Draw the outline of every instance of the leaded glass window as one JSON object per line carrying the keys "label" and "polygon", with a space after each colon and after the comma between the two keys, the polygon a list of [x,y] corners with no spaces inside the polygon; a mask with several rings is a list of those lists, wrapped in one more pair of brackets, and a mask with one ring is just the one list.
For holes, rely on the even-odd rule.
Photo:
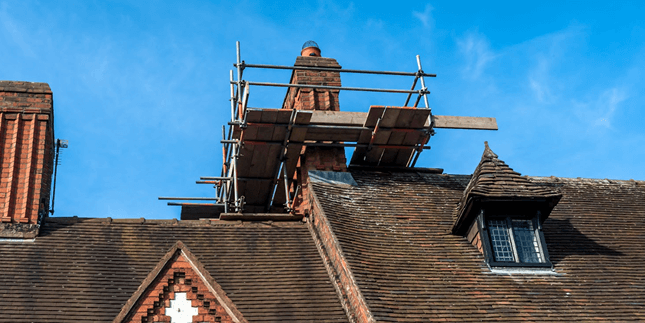
{"label": "leaded glass window", "polygon": [[502,219],[500,220],[489,220],[488,223],[490,235],[491,243],[491,247],[493,250],[495,261],[506,262],[510,262],[514,261],[514,257],[511,243],[510,238],[508,232],[508,228],[506,219]]}
{"label": "leaded glass window", "polygon": [[522,264],[540,264],[549,263],[545,259],[544,253],[541,248],[540,234],[536,227],[536,218],[530,219],[509,216],[505,217],[492,217],[485,220],[489,244],[489,249],[491,260],[497,263]]}
{"label": "leaded glass window", "polygon": [[523,263],[538,263],[543,262],[541,258],[540,249],[536,233],[533,227],[533,221],[527,220],[513,219],[512,222],[513,234],[519,261]]}

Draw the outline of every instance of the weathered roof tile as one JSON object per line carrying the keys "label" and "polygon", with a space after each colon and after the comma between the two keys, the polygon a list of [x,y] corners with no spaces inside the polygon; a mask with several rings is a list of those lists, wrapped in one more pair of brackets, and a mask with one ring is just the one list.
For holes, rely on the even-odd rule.
{"label": "weathered roof tile", "polygon": [[527,186],[541,186],[546,191],[561,190],[563,197],[543,225],[548,250],[555,270],[551,275],[499,274],[491,272],[480,252],[464,237],[451,234],[457,207],[470,176],[427,174],[393,173],[386,177],[376,172],[351,171],[359,187],[343,187],[313,182],[313,189],[333,229],[344,255],[371,312],[378,322],[426,322],[438,320],[455,322],[492,321],[645,321],[645,252],[642,242],[645,234],[645,186],[626,181],[611,183],[597,180],[523,177]]}
{"label": "weathered roof tile", "polygon": [[274,224],[211,224],[207,221],[132,221],[97,219],[72,219],[60,221],[52,217],[42,226],[40,236],[33,241],[0,241],[0,253],[4,259],[0,263],[0,282],[2,298],[0,302],[0,322],[111,322],[159,261],[179,239],[188,247],[227,294],[247,320],[254,322],[346,322],[347,318],[323,264],[306,223],[299,222]]}

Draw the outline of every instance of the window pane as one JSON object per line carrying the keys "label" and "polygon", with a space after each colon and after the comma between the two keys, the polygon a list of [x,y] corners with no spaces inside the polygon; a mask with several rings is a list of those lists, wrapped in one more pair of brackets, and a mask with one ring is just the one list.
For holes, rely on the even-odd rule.
{"label": "window pane", "polygon": [[533,224],[532,220],[519,220],[513,219],[512,221],[514,238],[517,251],[520,262],[527,263],[538,263],[543,262]]}
{"label": "window pane", "polygon": [[513,262],[514,259],[508,232],[508,228],[507,223],[505,219],[499,220],[488,220],[488,225],[491,243],[495,261],[504,262]]}

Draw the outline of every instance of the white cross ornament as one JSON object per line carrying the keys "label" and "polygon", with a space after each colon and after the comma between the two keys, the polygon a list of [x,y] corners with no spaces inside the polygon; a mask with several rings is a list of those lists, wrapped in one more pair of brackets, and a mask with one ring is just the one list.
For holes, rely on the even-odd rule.
{"label": "white cross ornament", "polygon": [[183,292],[179,293],[175,291],[175,299],[170,301],[170,307],[167,307],[165,311],[166,315],[171,317],[171,323],[192,323],[194,315],[198,315],[198,307],[192,307],[191,301],[186,298],[187,293]]}

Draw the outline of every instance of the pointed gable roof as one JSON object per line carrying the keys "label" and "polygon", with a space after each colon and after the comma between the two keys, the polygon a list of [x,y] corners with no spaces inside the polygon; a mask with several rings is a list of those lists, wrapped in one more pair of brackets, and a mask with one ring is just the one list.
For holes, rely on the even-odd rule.
{"label": "pointed gable roof", "polygon": [[456,233],[468,229],[463,227],[470,225],[471,209],[474,201],[485,199],[491,200],[524,201],[544,202],[549,205],[548,212],[552,209],[562,196],[561,194],[550,187],[531,182],[527,177],[523,177],[520,173],[516,172],[503,161],[491,150],[487,142],[485,142],[485,148],[480,162],[474,172],[463,194],[458,207],[458,217],[452,230]]}
{"label": "pointed gable roof", "polygon": [[112,323],[141,322],[152,322],[163,321],[168,318],[165,311],[170,306],[170,302],[177,293],[186,293],[187,299],[191,301],[194,306],[197,302],[198,316],[197,321],[215,321],[243,323],[247,322],[220,286],[210,275],[199,261],[181,241],[177,241],[174,245],[164,256],[149,274],[129,300],[125,304],[118,315]]}

